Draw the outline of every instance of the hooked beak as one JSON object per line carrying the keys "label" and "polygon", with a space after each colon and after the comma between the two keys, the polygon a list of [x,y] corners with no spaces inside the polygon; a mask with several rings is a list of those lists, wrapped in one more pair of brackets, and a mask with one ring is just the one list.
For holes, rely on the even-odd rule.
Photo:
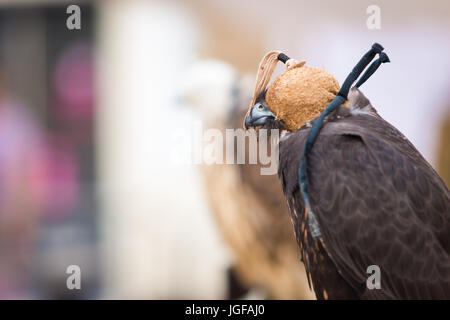
{"label": "hooked beak", "polygon": [[267,120],[271,118],[273,119],[276,117],[274,113],[269,109],[267,105],[260,103],[256,103],[251,109],[249,114],[245,119],[245,128],[247,131],[249,127],[254,127],[264,125],[267,121]]}

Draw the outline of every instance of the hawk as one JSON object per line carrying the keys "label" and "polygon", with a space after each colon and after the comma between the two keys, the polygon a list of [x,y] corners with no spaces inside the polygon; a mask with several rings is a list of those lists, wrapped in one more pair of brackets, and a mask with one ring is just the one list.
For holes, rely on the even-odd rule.
{"label": "hawk", "polygon": [[[375,44],[357,65],[342,86],[326,71],[304,65],[278,52],[269,53],[261,63],[254,96],[245,120],[245,127],[283,130],[279,144],[279,177],[288,205],[302,259],[308,276],[318,299],[450,299],[450,193],[446,185],[433,168],[403,134],[380,116],[374,107],[358,88],[377,68],[382,62],[389,62],[380,45]],[[366,284],[370,275],[366,272],[371,265],[380,269],[380,288],[371,288]],[[277,60],[284,62],[288,70],[276,78],[266,90],[267,84]],[[380,57],[366,72],[354,87],[349,88],[377,53]]]}

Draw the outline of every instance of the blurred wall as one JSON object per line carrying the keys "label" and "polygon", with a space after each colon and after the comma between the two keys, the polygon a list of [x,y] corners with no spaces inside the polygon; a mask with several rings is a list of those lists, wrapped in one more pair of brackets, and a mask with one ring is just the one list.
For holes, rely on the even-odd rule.
{"label": "blurred wall", "polygon": [[105,296],[119,298],[223,298],[225,284],[224,271],[226,262],[223,250],[207,209],[197,168],[191,165],[177,166],[170,162],[173,140],[170,132],[189,120],[189,114],[176,106],[176,94],[177,82],[184,67],[194,59],[196,34],[192,19],[183,5],[160,1],[146,2],[129,1],[104,2],[99,5],[99,40],[98,63],[99,111],[98,115],[99,185],[102,208],[102,228],[104,252]]}

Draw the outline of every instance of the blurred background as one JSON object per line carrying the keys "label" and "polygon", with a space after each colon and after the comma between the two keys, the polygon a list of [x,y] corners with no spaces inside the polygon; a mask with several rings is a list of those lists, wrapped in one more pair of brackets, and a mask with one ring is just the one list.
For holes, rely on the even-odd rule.
{"label": "blurred background", "polygon": [[[290,293],[290,277],[281,282],[279,274],[297,273],[289,262],[278,262],[287,269],[270,268],[260,272],[257,267],[276,261],[281,245],[255,258],[257,263],[243,262],[254,248],[239,250],[240,243],[260,244],[267,241],[264,230],[275,230],[269,219],[261,234],[250,242],[228,231],[243,225],[241,210],[232,203],[255,201],[254,211],[259,213],[282,202],[260,205],[259,196],[267,197],[261,187],[238,188],[252,179],[239,165],[226,165],[213,169],[192,160],[190,152],[196,124],[214,128],[239,127],[251,96],[254,77],[261,57],[269,50],[279,50],[310,65],[324,68],[342,81],[363,53],[375,42],[382,43],[391,60],[362,89],[381,115],[405,134],[449,185],[450,179],[450,2],[446,0],[361,1],[357,0],[325,1],[149,0],[64,2],[66,1],[0,1],[0,299],[49,299],[185,299],[270,298],[314,298],[309,292]],[[81,290],[69,290],[66,285],[68,265],[78,265],[81,270]],[[69,30],[65,23],[71,14],[65,11],[70,4],[77,4],[81,10],[81,29]],[[368,5],[377,5],[381,10],[381,28],[373,30],[366,26]],[[269,235],[281,243],[293,241],[286,211],[286,226]],[[295,248],[290,251],[295,263],[301,265]]]}

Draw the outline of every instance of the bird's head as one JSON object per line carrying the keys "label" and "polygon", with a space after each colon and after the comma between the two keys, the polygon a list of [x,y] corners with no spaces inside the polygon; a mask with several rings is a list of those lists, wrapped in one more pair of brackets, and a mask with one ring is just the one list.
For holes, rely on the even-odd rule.
{"label": "bird's head", "polygon": [[245,128],[262,126],[266,124],[270,119],[275,119],[276,115],[271,111],[265,99],[266,91],[265,89],[257,98],[254,105],[250,108],[249,112],[245,119]]}
{"label": "bird's head", "polygon": [[[252,102],[246,116],[244,123],[246,128],[263,126],[267,128],[271,124],[278,120],[284,124],[283,129],[290,131],[294,131],[300,128],[308,121],[317,117],[336,96],[339,90],[339,83],[331,74],[322,69],[305,65],[305,61],[299,62],[284,55],[278,52],[274,51],[267,54],[261,62],[258,73]],[[281,74],[266,88],[274,68],[277,61],[281,61],[285,62],[287,70]]]}

